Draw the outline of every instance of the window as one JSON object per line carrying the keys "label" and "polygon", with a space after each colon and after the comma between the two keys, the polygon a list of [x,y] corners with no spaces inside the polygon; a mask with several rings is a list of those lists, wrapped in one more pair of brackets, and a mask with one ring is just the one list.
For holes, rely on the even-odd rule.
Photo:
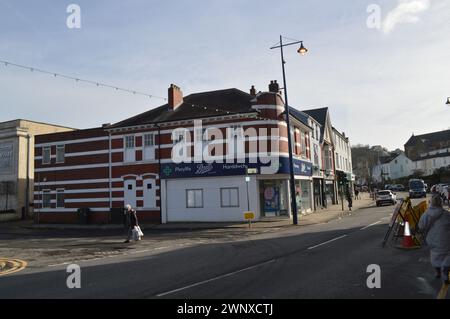
{"label": "window", "polygon": [[56,163],[64,163],[65,155],[65,146],[63,145],[57,145],[56,148]]}
{"label": "window", "polygon": [[340,168],[339,157],[338,153],[336,153],[336,168]]}
{"label": "window", "polygon": [[64,193],[64,189],[58,189],[56,193],[56,207],[59,208],[64,208],[65,206],[65,200]]}
{"label": "window", "polygon": [[153,133],[147,133],[149,134],[144,134],[144,145],[143,154],[144,160],[154,160],[155,158],[155,134]]}
{"label": "window", "polygon": [[135,162],[135,137],[132,135],[128,136],[125,136],[125,140],[124,142],[125,146],[124,155],[124,161],[127,162]]}
{"label": "window", "polygon": [[51,208],[51,191],[49,190],[44,190],[42,196],[42,207],[45,208]]}
{"label": "window", "polygon": [[130,149],[135,147],[135,140],[134,136],[126,136],[125,139],[125,147],[126,149]]}
{"label": "window", "polygon": [[51,147],[49,146],[47,147],[43,147],[42,152],[42,164],[50,164],[51,162]]}
{"label": "window", "polygon": [[237,188],[222,188],[220,189],[221,203],[221,207],[239,207],[239,189]]}
{"label": "window", "polygon": [[319,164],[319,150],[318,145],[315,144],[314,147],[314,163],[317,167]]}
{"label": "window", "polygon": [[306,140],[305,133],[303,132],[301,132],[301,155],[306,158],[307,156],[306,144]]}
{"label": "window", "polygon": [[203,208],[203,189],[190,189],[186,190],[186,207],[189,208]]}
{"label": "window", "polygon": [[325,169],[331,171],[332,169],[332,153],[328,146],[324,151],[325,161]]}
{"label": "window", "polygon": [[154,146],[155,144],[154,139],[155,141],[155,135],[152,133],[148,133],[150,134],[145,134],[144,137],[144,147]]}

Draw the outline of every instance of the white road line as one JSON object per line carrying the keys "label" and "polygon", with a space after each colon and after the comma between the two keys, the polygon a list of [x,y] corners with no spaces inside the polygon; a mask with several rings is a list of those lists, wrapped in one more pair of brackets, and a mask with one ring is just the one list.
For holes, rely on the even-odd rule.
{"label": "white road line", "polygon": [[359,230],[364,230],[376,225],[381,223],[384,222],[380,220],[380,221],[373,223],[362,228]]}
{"label": "white road line", "polygon": [[313,249],[327,244],[343,238],[347,237],[347,235],[342,235],[342,236],[335,238],[325,242],[308,248],[308,250],[312,250]]}
{"label": "white road line", "polygon": [[157,297],[161,297],[181,291],[188,289],[208,283],[214,281],[228,277],[235,275],[239,273],[254,269],[270,263],[277,261],[274,259],[268,261],[252,266],[236,271],[223,275],[219,276],[206,280],[196,283],[180,288],[166,292],[156,295]]}

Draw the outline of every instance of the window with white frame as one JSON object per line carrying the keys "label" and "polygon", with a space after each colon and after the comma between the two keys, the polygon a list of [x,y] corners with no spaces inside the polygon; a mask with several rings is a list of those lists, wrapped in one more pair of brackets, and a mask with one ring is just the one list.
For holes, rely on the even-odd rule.
{"label": "window with white frame", "polygon": [[47,146],[42,148],[42,164],[50,164],[51,162],[51,147],[49,146]]}
{"label": "window with white frame", "polygon": [[129,135],[124,137],[124,161],[127,162],[135,162],[135,136],[133,135]]}
{"label": "window with white frame", "polygon": [[155,158],[155,134],[153,133],[145,133],[143,137],[143,145],[144,149],[143,150],[143,154],[144,160],[154,160]]}
{"label": "window with white frame", "polygon": [[56,207],[59,208],[64,208],[65,206],[65,202],[64,189],[57,189],[56,194]]}
{"label": "window with white frame", "polygon": [[337,152],[336,155],[336,168],[339,169],[340,169],[340,167],[339,156]]}
{"label": "window with white frame", "polygon": [[57,145],[56,148],[56,163],[64,163],[65,157],[65,146],[63,145]]}
{"label": "window with white frame", "polygon": [[42,195],[42,207],[45,208],[51,208],[51,191],[49,190],[43,190]]}
{"label": "window with white frame", "polygon": [[239,207],[239,188],[235,187],[236,188],[221,188],[220,191],[221,203],[221,207]]}
{"label": "window with white frame", "polygon": [[306,140],[306,134],[303,132],[301,132],[301,153],[302,157],[306,158],[307,157]]}
{"label": "window with white frame", "polygon": [[325,163],[325,169],[329,171],[333,170],[332,169],[332,153],[330,148],[328,147],[326,147],[324,151]]}
{"label": "window with white frame", "polygon": [[203,189],[187,189],[186,192],[186,207],[189,208],[203,208]]}
{"label": "window with white frame", "polygon": [[233,140],[233,149],[235,158],[237,158],[245,156],[245,148],[244,133],[242,125],[238,124],[234,125],[230,125],[231,133],[231,137]]}
{"label": "window with white frame", "polygon": [[314,165],[318,166],[319,164],[319,149],[318,145],[315,144],[313,148],[314,148]]}

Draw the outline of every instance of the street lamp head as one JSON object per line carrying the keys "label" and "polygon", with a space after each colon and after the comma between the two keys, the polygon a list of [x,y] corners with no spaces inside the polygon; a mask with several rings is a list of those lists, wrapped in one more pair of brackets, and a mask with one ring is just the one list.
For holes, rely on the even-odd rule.
{"label": "street lamp head", "polygon": [[305,48],[303,44],[303,42],[301,42],[301,45],[297,52],[303,56],[307,54],[306,53],[308,52],[308,49]]}
{"label": "street lamp head", "polygon": [[446,105],[450,105],[450,97],[448,97],[446,104]]}

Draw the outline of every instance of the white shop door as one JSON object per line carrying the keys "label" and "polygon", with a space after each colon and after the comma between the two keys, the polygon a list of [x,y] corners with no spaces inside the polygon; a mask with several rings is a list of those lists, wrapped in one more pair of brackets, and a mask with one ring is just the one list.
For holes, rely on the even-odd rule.
{"label": "white shop door", "polygon": [[124,181],[124,205],[130,205],[134,208],[136,208],[136,181],[134,180],[128,180]]}
{"label": "white shop door", "polygon": [[156,206],[156,197],[155,180],[150,179],[148,180],[144,180],[144,187],[143,191],[144,199],[144,207],[147,208],[155,208]]}

